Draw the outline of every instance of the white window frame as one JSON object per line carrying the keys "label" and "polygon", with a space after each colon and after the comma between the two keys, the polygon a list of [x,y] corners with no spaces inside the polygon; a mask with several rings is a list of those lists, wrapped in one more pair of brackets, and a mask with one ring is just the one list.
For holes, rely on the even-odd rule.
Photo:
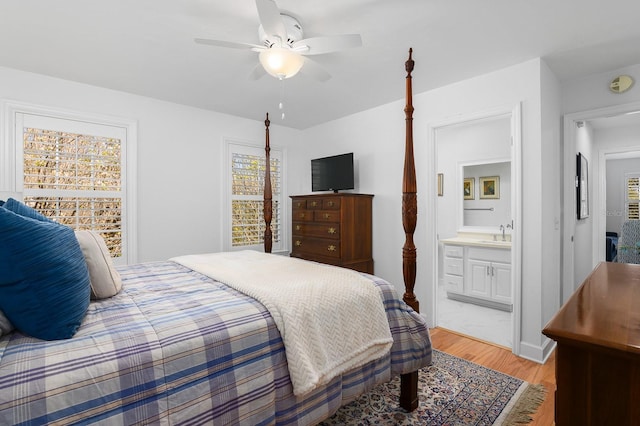
{"label": "white window frame", "polygon": [[124,133],[125,137],[122,143],[121,157],[122,165],[121,175],[124,195],[123,199],[122,222],[122,251],[123,257],[114,261],[121,264],[131,264],[137,262],[137,174],[136,170],[137,158],[137,121],[109,116],[84,113],[31,104],[8,100],[1,100],[0,104],[3,132],[0,136],[0,198],[14,197],[19,200],[23,200],[23,178],[19,175],[23,169],[23,154],[22,150],[23,142],[22,130],[17,128],[21,122],[21,114],[34,115],[56,119],[73,121],[120,128]]}
{"label": "white window frame", "polygon": [[[232,244],[232,203],[233,199],[232,192],[232,156],[236,152],[266,157],[264,144],[261,145],[254,142],[230,138],[224,138],[225,151],[223,168],[220,169],[224,171],[224,177],[223,181],[225,186],[223,190],[224,197],[223,230],[223,250],[228,251],[247,250],[247,249],[263,251],[265,245],[238,246],[234,247]],[[274,192],[273,196],[274,208],[273,218],[276,219],[275,204],[277,200],[280,210],[280,242],[273,242],[272,253],[282,252],[286,251],[286,237],[288,233],[286,229],[287,219],[287,209],[285,208],[286,180],[286,150],[280,147],[271,145],[270,157],[273,158],[279,157],[281,162],[281,185],[279,198]]]}

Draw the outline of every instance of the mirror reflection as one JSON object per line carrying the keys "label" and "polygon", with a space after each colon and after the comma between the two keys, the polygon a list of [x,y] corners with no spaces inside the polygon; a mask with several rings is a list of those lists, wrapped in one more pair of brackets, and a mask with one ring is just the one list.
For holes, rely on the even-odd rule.
{"label": "mirror reflection", "polygon": [[462,166],[463,188],[463,226],[486,227],[494,227],[512,222],[510,209],[511,205],[511,161],[503,161],[468,165]]}

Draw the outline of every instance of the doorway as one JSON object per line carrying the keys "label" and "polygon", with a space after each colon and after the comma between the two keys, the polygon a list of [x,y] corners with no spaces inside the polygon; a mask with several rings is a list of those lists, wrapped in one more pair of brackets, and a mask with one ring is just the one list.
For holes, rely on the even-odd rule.
{"label": "doorway", "polygon": [[[606,160],[615,156],[629,156],[635,151],[640,151],[640,139],[637,132],[624,129],[640,129],[640,102],[621,105],[566,115],[564,119],[564,178],[563,259],[563,273],[562,304],[566,301],[598,263],[605,260],[607,223],[606,188]],[[572,161],[579,151],[586,151],[591,161],[590,179],[592,183],[590,188],[591,212],[589,219],[576,220],[576,197],[575,188],[576,162]]]}
{"label": "doorway", "polygon": [[[520,151],[520,105],[513,108],[503,108],[441,121],[430,126],[430,147],[433,153],[434,170],[439,174],[441,187],[435,201],[433,214],[436,233],[434,253],[438,255],[434,270],[435,295],[432,299],[435,325],[510,348],[515,353],[519,353],[520,303],[520,254],[521,250],[520,229]],[[444,284],[444,242],[459,234],[471,232],[501,239],[501,229],[507,228],[511,241],[511,250],[501,250],[508,258],[512,300],[513,304],[502,310],[478,300],[462,300],[447,293]],[[490,200],[480,198],[480,180],[500,176],[500,195]],[[474,180],[473,200],[463,196],[463,182]],[[460,279],[468,287],[471,278],[462,273]]]}

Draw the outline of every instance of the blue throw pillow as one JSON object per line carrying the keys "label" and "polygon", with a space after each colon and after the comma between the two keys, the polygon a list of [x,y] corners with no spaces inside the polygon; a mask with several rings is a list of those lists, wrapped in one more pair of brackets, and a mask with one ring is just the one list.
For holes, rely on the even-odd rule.
{"label": "blue throw pillow", "polygon": [[6,208],[8,201],[0,209],[0,309],[17,330],[34,337],[47,340],[63,339],[72,337],[79,327],[88,307],[90,295],[90,284],[87,266],[78,242],[72,229],[47,219],[43,220],[28,217],[31,212],[27,212],[25,217]]}
{"label": "blue throw pillow", "polygon": [[21,216],[22,216],[43,221],[53,222],[51,220],[40,213],[36,210],[28,206],[23,203],[12,198],[9,198],[2,206],[7,209]]}

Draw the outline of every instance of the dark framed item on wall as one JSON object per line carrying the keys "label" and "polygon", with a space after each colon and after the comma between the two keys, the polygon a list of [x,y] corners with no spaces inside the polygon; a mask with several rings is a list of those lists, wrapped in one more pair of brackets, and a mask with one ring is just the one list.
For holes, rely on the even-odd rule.
{"label": "dark framed item on wall", "polygon": [[579,152],[576,157],[576,168],[577,172],[576,181],[576,192],[577,214],[577,220],[589,218],[589,201],[588,178],[588,160]]}

